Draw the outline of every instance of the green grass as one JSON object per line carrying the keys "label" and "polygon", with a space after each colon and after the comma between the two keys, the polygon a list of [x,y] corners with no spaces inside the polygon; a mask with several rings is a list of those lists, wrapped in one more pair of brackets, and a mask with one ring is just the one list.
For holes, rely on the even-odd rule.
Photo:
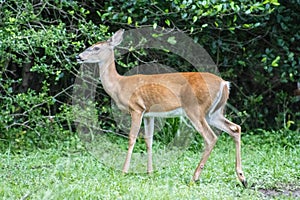
{"label": "green grass", "polygon": [[225,133],[220,139],[211,155],[203,172],[199,183],[190,184],[190,180],[196,166],[199,161],[201,152],[186,151],[178,160],[151,175],[140,173],[124,175],[118,170],[105,166],[88,153],[82,150],[78,151],[71,149],[50,149],[14,155],[8,152],[1,154],[0,161],[0,199],[268,199],[272,198],[281,199],[291,199],[300,198],[300,153],[299,142],[288,148],[283,145],[263,144],[264,136],[245,134],[242,154],[244,171],[248,180],[249,187],[245,189],[238,182],[234,171],[235,161],[234,143]]}

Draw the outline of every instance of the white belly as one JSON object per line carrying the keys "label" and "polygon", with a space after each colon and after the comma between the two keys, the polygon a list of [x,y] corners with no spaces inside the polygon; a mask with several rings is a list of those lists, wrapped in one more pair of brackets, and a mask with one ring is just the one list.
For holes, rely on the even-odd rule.
{"label": "white belly", "polygon": [[185,116],[185,111],[181,108],[177,108],[177,109],[165,112],[148,112],[143,115],[146,117],[160,117],[164,118],[173,117]]}

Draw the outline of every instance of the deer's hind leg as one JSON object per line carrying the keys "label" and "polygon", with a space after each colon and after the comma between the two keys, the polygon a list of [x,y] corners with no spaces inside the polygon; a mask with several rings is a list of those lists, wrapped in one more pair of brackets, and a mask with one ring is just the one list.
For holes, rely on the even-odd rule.
{"label": "deer's hind leg", "polygon": [[205,116],[201,116],[194,112],[186,112],[188,118],[189,118],[193,125],[196,130],[200,133],[204,140],[205,146],[204,153],[203,151],[202,157],[194,173],[193,177],[193,181],[198,181],[201,173],[213,149],[216,143],[218,138],[208,124],[205,118]]}
{"label": "deer's hind leg", "polygon": [[243,172],[242,170],[241,151],[241,127],[225,118],[223,114],[223,109],[220,109],[215,112],[211,115],[210,124],[215,127],[221,130],[226,132],[234,139],[236,151],[236,173],[238,177],[238,178],[245,188],[247,186],[247,182]]}

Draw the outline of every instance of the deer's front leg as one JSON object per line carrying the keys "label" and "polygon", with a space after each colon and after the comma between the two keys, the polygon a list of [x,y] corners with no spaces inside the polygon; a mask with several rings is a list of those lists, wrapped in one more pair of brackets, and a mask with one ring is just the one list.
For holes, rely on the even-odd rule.
{"label": "deer's front leg", "polygon": [[149,173],[153,172],[152,155],[152,145],[153,141],[154,123],[154,117],[148,117],[144,118],[144,123],[145,133],[144,137],[146,144],[148,160],[147,161],[147,172]]}
{"label": "deer's front leg", "polygon": [[136,141],[137,135],[138,135],[141,124],[142,118],[142,114],[143,113],[134,111],[132,112],[131,113],[131,127],[129,135],[128,151],[127,154],[123,168],[123,173],[127,173],[129,169],[130,162],[133,150]]}

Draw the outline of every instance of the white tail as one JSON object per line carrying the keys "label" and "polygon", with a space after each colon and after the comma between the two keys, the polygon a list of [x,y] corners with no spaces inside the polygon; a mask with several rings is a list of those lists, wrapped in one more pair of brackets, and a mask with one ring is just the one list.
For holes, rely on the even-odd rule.
{"label": "white tail", "polygon": [[145,138],[147,149],[148,160],[147,169],[149,173],[153,171],[152,164],[152,145],[154,125],[154,117],[171,117],[180,115],[184,115],[190,120],[194,127],[202,136],[205,142],[205,149],[202,157],[194,173],[193,180],[198,180],[201,172],[217,140],[217,137],[209,125],[213,126],[228,133],[234,139],[236,146],[236,172],[239,179],[245,187],[246,182],[241,165],[240,144],[241,146],[241,127],[231,122],[224,117],[223,112],[225,106],[229,95],[229,83],[217,76],[209,73],[188,72],[184,73],[173,73],[149,75],[120,76],[116,70],[114,59],[114,47],[122,42],[124,30],[118,30],[108,41],[96,43],[77,56],[79,63],[99,63],[101,81],[105,90],[113,99],[121,110],[131,113],[131,127],[129,135],[129,140],[128,151],[123,168],[124,173],[128,172],[132,153],[141,124],[143,117],[145,128]]}

